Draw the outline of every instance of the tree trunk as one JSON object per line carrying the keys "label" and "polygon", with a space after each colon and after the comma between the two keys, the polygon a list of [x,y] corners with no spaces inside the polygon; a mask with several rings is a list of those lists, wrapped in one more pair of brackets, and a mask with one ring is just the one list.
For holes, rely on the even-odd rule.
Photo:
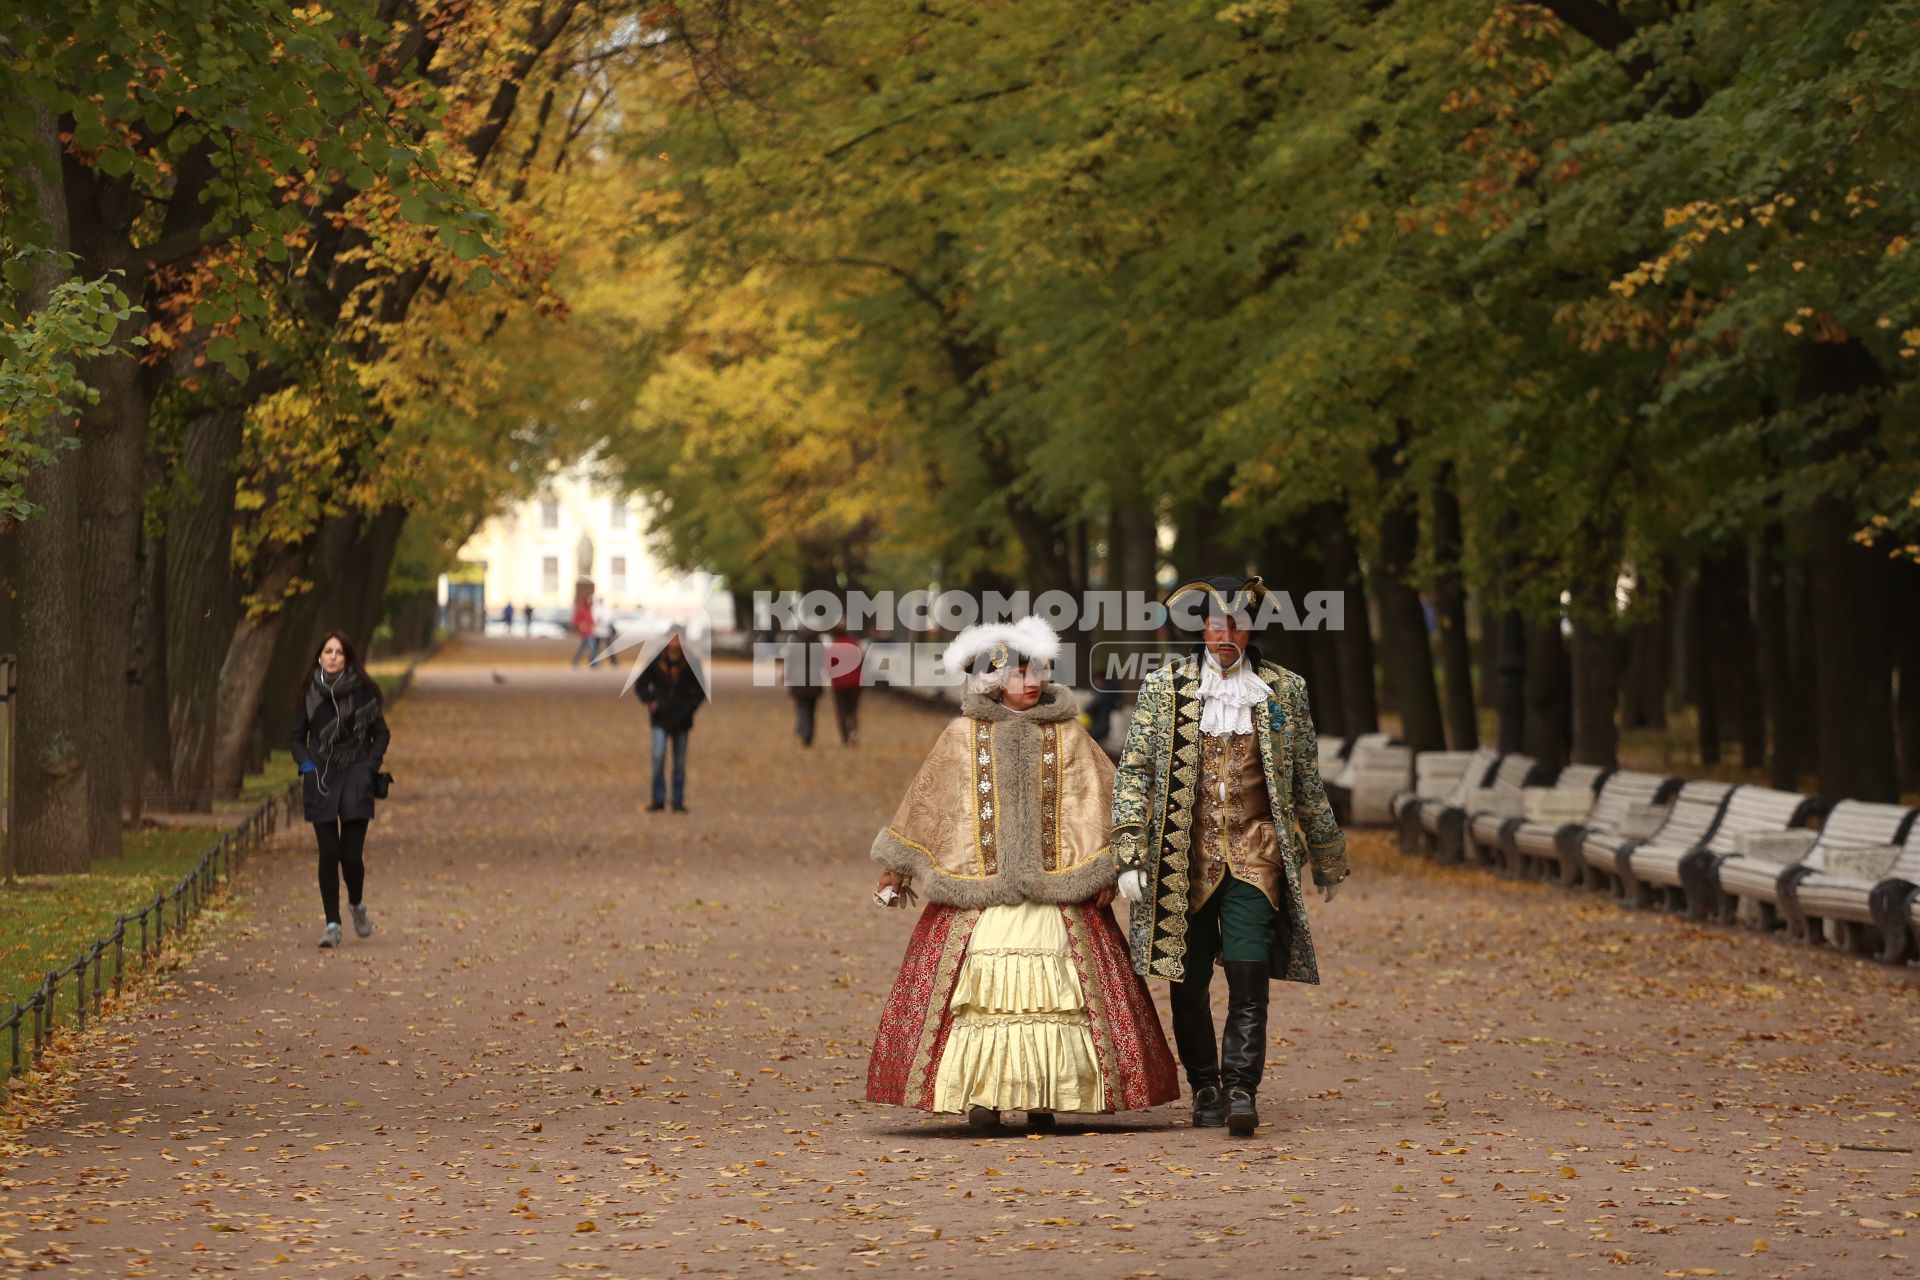
{"label": "tree trunk", "polygon": [[260,767],[285,734],[286,699],[297,685],[326,631],[342,631],[366,659],[371,651],[370,630],[361,617],[369,587],[367,579],[373,569],[368,527],[358,512],[326,517],[313,541],[305,575],[314,586],[283,604],[279,631],[244,756],[249,771]]}
{"label": "tree trunk", "polygon": [[1231,474],[1223,473],[1206,479],[1198,494],[1181,506],[1175,520],[1175,533],[1171,556],[1179,580],[1215,574],[1237,575],[1244,572],[1244,561],[1231,554],[1224,540],[1222,508],[1231,488]]}
{"label": "tree trunk", "polygon": [[1684,644],[1684,659],[1679,677],[1682,688],[1676,694],[1676,701],[1691,701],[1695,710],[1698,754],[1702,765],[1716,765],[1720,762],[1722,734],[1719,718],[1720,699],[1715,696],[1712,675],[1712,602],[1707,585],[1708,562],[1703,562],[1691,571],[1680,593],[1678,613]]}
{"label": "tree trunk", "polygon": [[1527,692],[1527,675],[1529,660],[1526,623],[1518,611],[1510,609],[1499,615],[1496,632],[1498,639],[1498,705],[1499,727],[1498,749],[1502,754],[1523,751],[1527,738],[1528,713]]}
{"label": "tree trunk", "polygon": [[1572,608],[1573,760],[1612,769],[1618,764],[1618,731],[1615,717],[1620,695],[1615,601],[1614,574],[1610,564],[1604,574],[1594,574],[1576,586]]}
{"label": "tree trunk", "polygon": [[[223,785],[240,787],[249,766],[258,764],[284,737],[293,695],[326,630],[345,630],[335,624],[333,610],[363,522],[356,511],[325,516],[315,534],[297,549],[285,549],[281,555],[296,557],[301,567],[295,572],[314,583],[310,589],[284,601],[274,616],[273,639],[268,643],[265,669],[253,686],[256,690],[243,705],[224,701],[223,732],[231,732],[237,743],[219,775]],[[223,670],[222,700],[241,695],[245,686],[230,686]],[[364,639],[349,634],[350,639],[364,652]],[[236,676],[246,676],[246,667],[235,667]]]}
{"label": "tree trunk", "polygon": [[398,504],[391,504],[383,508],[366,528],[354,558],[362,567],[357,599],[343,600],[343,607],[350,608],[351,613],[343,613],[340,625],[353,635],[365,654],[372,654],[374,633],[400,538],[408,516],[406,508]]}
{"label": "tree trunk", "polygon": [[214,788],[220,795],[234,794],[243,784],[256,715],[261,712],[276,648],[289,613],[312,593],[285,599],[286,590],[295,577],[306,574],[317,542],[348,517],[328,516],[323,520],[320,534],[297,545],[273,548],[253,591],[268,607],[256,609],[237,623],[220,670],[219,697],[221,715],[215,736]]}
{"label": "tree trunk", "polygon": [[1754,625],[1748,548],[1740,546],[1729,549],[1719,560],[1719,571],[1726,576],[1715,587],[1716,616],[1715,641],[1716,670],[1725,674],[1726,711],[1721,716],[1722,725],[1730,725],[1741,746],[1742,766],[1751,770],[1765,767],[1767,738],[1762,688],[1758,663],[1759,639]]}
{"label": "tree trunk", "polygon": [[1361,578],[1357,551],[1342,507],[1330,505],[1322,507],[1315,518],[1330,582],[1344,599],[1344,628],[1335,635],[1339,686],[1346,732],[1351,737],[1379,731],[1379,710],[1375,680],[1373,643],[1365,591]]}
{"label": "tree trunk", "polygon": [[[1669,641],[1673,628],[1674,591],[1663,580],[1650,615],[1645,614],[1627,631],[1627,660],[1622,711],[1622,726],[1628,729],[1664,729],[1666,721],[1666,703],[1669,679]],[[1638,597],[1649,590],[1644,579],[1635,588],[1635,609],[1646,608]]]}
{"label": "tree trunk", "polygon": [[1479,671],[1477,704],[1479,708],[1498,712],[1500,705],[1500,686],[1499,677],[1502,649],[1502,616],[1480,607],[1480,629],[1476,655]]}
{"label": "tree trunk", "polygon": [[[23,874],[84,872],[90,867],[89,784],[87,767],[86,622],[80,584],[81,461],[76,454],[62,450],[53,460],[30,471],[23,480],[24,497],[39,508],[15,533],[18,574],[23,585],[17,610],[19,691],[14,728],[11,847],[13,868]],[[60,146],[54,118],[44,105],[33,101],[34,144],[49,170],[23,164],[10,177],[23,205],[47,231],[45,248],[60,254],[67,250],[67,215],[57,175]],[[29,265],[21,302],[28,313],[45,308],[54,288],[68,275],[64,264],[37,260]],[[64,435],[64,422],[38,423],[49,441]]]}
{"label": "tree trunk", "polygon": [[165,539],[168,723],[172,740],[171,785],[173,808],[209,812],[215,787],[215,743],[224,712],[219,698],[221,669],[238,622],[238,587],[230,561],[236,476],[232,464],[240,450],[244,431],[244,409],[222,405],[190,415],[184,427],[178,471],[182,489],[167,513]]}
{"label": "tree trunk", "polygon": [[[1122,592],[1123,603],[1132,596],[1149,602],[1158,599],[1158,531],[1153,505],[1144,500],[1119,500],[1108,515],[1107,589]],[[1101,642],[1122,647],[1103,650],[1102,667],[1107,669],[1109,661],[1143,657],[1154,638],[1151,634],[1135,634],[1125,629],[1123,612],[1122,624],[1102,630]],[[1094,671],[1091,675],[1117,689],[1136,689],[1144,666],[1122,667]],[[1121,678],[1109,678],[1117,671]],[[1133,671],[1131,679],[1123,673]]]}
{"label": "tree trunk", "polygon": [[[1899,794],[1894,742],[1891,622],[1885,554],[1852,541],[1861,519],[1850,495],[1828,495],[1816,500],[1809,514],[1809,556],[1814,612],[1814,709],[1820,790],[1827,798],[1893,802]],[[1857,399],[1862,391],[1884,384],[1886,377],[1870,353],[1856,339],[1843,343],[1806,343],[1797,394],[1803,403]],[[1866,448],[1880,429],[1877,415],[1869,416],[1819,438],[1815,454],[1826,459]]]}
{"label": "tree trunk", "polygon": [[1401,717],[1403,738],[1416,751],[1444,750],[1446,742],[1427,631],[1425,607],[1408,578],[1417,548],[1417,512],[1405,501],[1392,504],[1380,521],[1381,564],[1369,579],[1380,613],[1382,668],[1391,701]]}
{"label": "tree trunk", "polygon": [[1897,673],[1896,730],[1902,792],[1920,790],[1920,572],[1909,564],[1889,566],[1889,576],[1897,583],[1894,601]]}
{"label": "tree trunk", "polygon": [[1473,653],[1468,631],[1466,594],[1457,563],[1460,554],[1461,522],[1459,503],[1449,479],[1439,486],[1434,494],[1435,554],[1440,568],[1435,590],[1436,628],[1443,687],[1447,738],[1452,751],[1471,751],[1479,745],[1478,718],[1473,675]]}
{"label": "tree trunk", "polygon": [[[79,414],[80,482],[85,499],[80,520],[79,573],[86,594],[84,651],[86,664],[89,803],[88,839],[96,857],[117,857],[121,850],[121,820],[129,755],[126,737],[134,620],[139,594],[138,561],[142,467],[147,434],[148,394],[133,345],[148,320],[138,312],[121,323],[115,335],[116,351],[88,362],[79,372],[98,397]],[[130,177],[112,178],[66,153],[62,165],[69,223],[79,273],[90,279],[111,274],[132,299],[141,300],[145,290],[145,271],[131,251],[140,204]]]}
{"label": "tree trunk", "polygon": [[1805,736],[1799,689],[1791,663],[1788,634],[1789,610],[1785,579],[1783,527],[1776,521],[1769,521],[1752,541],[1750,579],[1759,675],[1772,739],[1769,758],[1770,784],[1777,789],[1797,791],[1803,767]]}
{"label": "tree trunk", "polygon": [[[170,787],[171,747],[167,729],[165,594],[165,543],[163,535],[142,539],[138,571],[140,585],[134,623],[131,688],[128,693],[124,766],[128,792],[128,822],[136,828],[142,824],[147,794]],[[154,459],[149,459],[150,476]]]}
{"label": "tree trunk", "polygon": [[1554,772],[1564,765],[1571,731],[1571,690],[1566,649],[1558,618],[1525,624],[1525,724],[1521,750]]}
{"label": "tree trunk", "polygon": [[1851,537],[1858,523],[1850,502],[1830,497],[1817,500],[1811,515],[1811,557],[1815,663],[1814,708],[1819,790],[1826,797],[1892,802],[1898,799],[1892,708],[1894,700],[1886,570],[1881,553],[1855,544]]}

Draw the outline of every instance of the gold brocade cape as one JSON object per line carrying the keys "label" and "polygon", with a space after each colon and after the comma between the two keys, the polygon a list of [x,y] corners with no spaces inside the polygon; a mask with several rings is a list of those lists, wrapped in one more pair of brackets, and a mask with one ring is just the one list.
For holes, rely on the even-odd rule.
{"label": "gold brocade cape", "polygon": [[970,694],[962,701],[962,715],[943,730],[889,824],[875,839],[871,856],[893,872],[910,877],[929,901],[967,908],[1035,902],[1082,903],[1115,882],[1118,870],[1107,844],[1114,765],[1080,725],[1072,692],[1060,684],[1048,683],[1035,707],[1017,712],[984,695]]}

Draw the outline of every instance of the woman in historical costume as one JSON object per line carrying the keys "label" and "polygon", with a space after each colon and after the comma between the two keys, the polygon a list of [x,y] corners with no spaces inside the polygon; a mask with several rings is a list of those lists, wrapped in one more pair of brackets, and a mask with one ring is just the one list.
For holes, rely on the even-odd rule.
{"label": "woman in historical costume", "polygon": [[1109,909],[1117,870],[1106,843],[1114,766],[1079,724],[1071,690],[1045,679],[1060,640],[1042,621],[1030,619],[968,628],[951,643],[943,659],[948,670],[968,672],[961,716],[944,729],[890,823],[876,838],[871,855],[887,868],[874,897],[883,905],[905,904],[919,893],[928,898],[883,1014],[870,1061],[868,1099],[967,1117],[976,1128],[997,1125],[1004,1110],[1025,1111],[1030,1128],[1051,1129],[1055,1112],[1102,1113],[1155,1106],[1178,1098],[1177,1072],[1144,983],[1131,969],[1126,942]]}

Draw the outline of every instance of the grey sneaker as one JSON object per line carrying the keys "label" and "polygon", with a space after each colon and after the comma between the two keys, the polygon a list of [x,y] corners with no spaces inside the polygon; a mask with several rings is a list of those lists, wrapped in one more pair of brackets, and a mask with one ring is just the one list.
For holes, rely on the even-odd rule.
{"label": "grey sneaker", "polygon": [[351,911],[357,936],[363,938],[370,937],[374,930],[367,908],[364,903],[359,904],[350,904]]}
{"label": "grey sneaker", "polygon": [[341,925],[336,922],[329,922],[318,945],[322,948],[336,948],[340,946],[342,941],[342,932]]}

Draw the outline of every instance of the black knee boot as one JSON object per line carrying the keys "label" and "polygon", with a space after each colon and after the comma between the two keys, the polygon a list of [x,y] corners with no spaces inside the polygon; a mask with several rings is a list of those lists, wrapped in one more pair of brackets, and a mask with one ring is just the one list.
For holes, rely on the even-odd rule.
{"label": "black knee boot", "polygon": [[1226,961],[1225,966],[1228,981],[1229,1003],[1222,1052],[1227,1127],[1236,1136],[1251,1136],[1260,1122],[1255,1103],[1263,1072],[1267,1040],[1266,1028],[1269,994],[1269,964],[1264,961]]}
{"label": "black knee boot", "polygon": [[1225,1123],[1225,1104],[1221,1089],[1221,1072],[1209,993],[1211,974],[1209,970],[1170,985],[1170,1001],[1176,1046],[1187,1076],[1193,1100],[1193,1124],[1197,1127],[1219,1127]]}

